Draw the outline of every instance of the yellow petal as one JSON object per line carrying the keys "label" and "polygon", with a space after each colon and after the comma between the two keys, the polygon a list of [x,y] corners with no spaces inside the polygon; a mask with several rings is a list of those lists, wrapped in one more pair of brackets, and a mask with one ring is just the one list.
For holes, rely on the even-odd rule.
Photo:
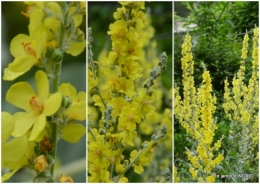
{"label": "yellow petal", "polygon": [[50,10],[54,13],[59,14],[57,15],[61,15],[61,8],[59,4],[55,2],[49,2],[47,5]]}
{"label": "yellow petal", "polygon": [[[33,156],[35,156],[34,147],[35,149],[35,142],[33,141],[28,141],[27,148],[21,159],[16,162],[15,163],[17,168],[17,164],[19,166],[25,166],[30,164],[28,160],[31,159],[33,159]],[[27,141],[28,139],[29,135],[28,137],[27,135]],[[29,131],[28,133],[30,133]]]}
{"label": "yellow petal", "polygon": [[6,143],[6,141],[10,136],[14,128],[14,119],[12,115],[7,112],[3,112],[1,113],[2,131],[3,129],[2,134],[2,146],[5,141]]}
{"label": "yellow petal", "polygon": [[24,82],[18,82],[11,86],[9,90],[7,91],[6,98],[7,102],[8,102],[18,107],[23,109],[28,112],[31,111],[31,108],[29,104],[29,100],[32,99],[30,98],[36,95],[33,89],[29,84],[30,83]]}
{"label": "yellow petal", "polygon": [[36,43],[36,48],[37,58],[40,58],[41,57],[43,52],[45,51],[47,47],[46,46],[46,42],[47,36],[46,32],[42,32],[44,31],[40,32],[40,35],[36,35],[38,36],[38,40],[37,38],[35,45]]}
{"label": "yellow petal", "polygon": [[77,94],[76,88],[74,87],[69,83],[62,83],[59,88],[59,91],[65,96],[71,96],[69,97],[74,98]]}
{"label": "yellow petal", "polygon": [[81,138],[82,136],[86,134],[86,129],[83,125],[75,123],[71,123],[69,124],[62,129],[62,139],[63,139],[68,142],[73,143],[74,143],[78,142]]}
{"label": "yellow petal", "polygon": [[31,13],[30,17],[30,21],[29,28],[30,35],[32,35],[32,33],[35,29],[41,25],[43,17],[45,16],[45,14],[43,10],[44,9],[36,9]]}
{"label": "yellow petal", "polygon": [[27,55],[23,47],[22,43],[25,43],[32,42],[32,40],[28,35],[22,34],[18,34],[17,36],[13,38],[10,44],[10,51],[11,53],[15,58],[22,55]]}
{"label": "yellow petal", "polygon": [[84,50],[86,45],[86,41],[83,41],[79,42],[70,42],[70,46],[68,50],[66,50],[66,53],[71,54],[73,56],[77,56]]}
{"label": "yellow petal", "polygon": [[6,173],[3,175],[2,174],[1,181],[4,182],[10,179],[14,173],[18,171],[20,168],[19,168],[17,169],[16,169],[10,172]]}
{"label": "yellow petal", "polygon": [[44,111],[43,113],[47,116],[49,116],[55,113],[59,108],[61,104],[62,98],[62,94],[58,92],[53,94],[48,98],[48,99],[44,105]]}
{"label": "yellow petal", "polygon": [[80,102],[79,102],[75,104],[66,111],[67,112],[65,113],[70,115],[70,119],[73,120],[71,119],[76,120],[85,120],[86,118],[86,102],[82,102],[84,101]]}
{"label": "yellow petal", "polygon": [[34,123],[38,115],[33,112],[28,113],[26,112],[19,112],[14,114],[15,124],[15,126],[12,134],[14,137],[18,137],[24,135],[31,127]]}
{"label": "yellow petal", "polygon": [[46,124],[46,118],[45,114],[41,113],[43,114],[40,114],[37,118],[35,122],[30,136],[29,141],[33,141],[33,140],[37,139],[37,138],[43,130],[45,128]]}
{"label": "yellow petal", "polygon": [[38,97],[39,97],[41,102],[43,102],[48,98],[49,94],[49,84],[48,79],[46,75],[43,71],[39,70],[41,71],[37,71],[37,73],[35,75],[35,80],[37,88],[38,93]]}
{"label": "yellow petal", "polygon": [[22,157],[26,150],[28,141],[27,140],[26,136],[20,136],[22,137],[15,138],[8,142],[2,146],[2,167],[8,167],[8,164],[10,164],[10,162],[14,162],[18,160]]}
{"label": "yellow petal", "polygon": [[81,93],[80,91],[77,95],[77,99],[79,99],[81,101],[86,101],[86,92],[81,91]]}
{"label": "yellow petal", "polygon": [[[77,14],[72,17],[72,18],[74,21],[74,26],[77,27],[82,23],[83,18],[82,14]],[[70,15],[75,12],[76,7],[74,6],[72,7],[70,7],[69,10],[69,15]]]}
{"label": "yellow petal", "polygon": [[3,80],[10,81],[14,80],[15,79],[25,73],[26,72],[14,72],[9,69],[10,68],[6,68],[5,67],[4,72]]}
{"label": "yellow petal", "polygon": [[134,172],[138,174],[141,174],[144,170],[143,166],[140,164],[139,165],[135,165],[134,168]]}
{"label": "yellow petal", "polygon": [[24,56],[19,56],[15,58],[13,62],[8,65],[8,67],[11,71],[16,72],[25,72],[29,71],[32,67],[32,66],[36,64],[38,60],[37,58],[31,55],[22,55]]}

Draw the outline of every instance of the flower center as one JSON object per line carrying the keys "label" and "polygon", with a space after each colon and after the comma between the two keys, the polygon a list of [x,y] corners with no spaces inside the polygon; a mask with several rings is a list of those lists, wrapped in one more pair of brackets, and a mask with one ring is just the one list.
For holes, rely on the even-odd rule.
{"label": "flower center", "polygon": [[142,104],[147,105],[149,103],[148,100],[144,99],[142,102]]}
{"label": "flower center", "polygon": [[93,167],[93,171],[97,173],[100,172],[100,168],[99,167],[94,165]]}
{"label": "flower center", "polygon": [[132,48],[128,50],[128,53],[131,54],[136,50],[133,48]]}
{"label": "flower center", "polygon": [[26,43],[22,42],[22,44],[26,53],[29,55],[31,55],[35,57],[37,57],[35,50],[31,47],[31,43],[29,42],[30,43]]}
{"label": "flower center", "polygon": [[35,96],[33,96],[29,101],[30,106],[33,111],[40,114],[41,112],[42,114],[43,108],[35,98],[37,97]]}
{"label": "flower center", "polygon": [[128,117],[130,121],[134,119],[133,118],[132,114],[129,114]]}
{"label": "flower center", "polygon": [[124,32],[121,32],[117,35],[120,37],[124,37],[125,36]]}

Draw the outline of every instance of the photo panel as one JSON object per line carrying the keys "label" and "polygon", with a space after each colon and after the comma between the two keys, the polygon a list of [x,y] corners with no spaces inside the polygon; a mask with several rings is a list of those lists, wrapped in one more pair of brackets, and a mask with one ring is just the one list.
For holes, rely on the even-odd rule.
{"label": "photo panel", "polygon": [[90,1],[88,5],[88,143],[87,147],[88,163],[88,182],[132,182],[163,182],[172,183],[173,166],[172,153],[173,149],[172,126],[172,38],[173,33],[172,16],[172,2],[110,2]]}
{"label": "photo panel", "polygon": [[224,183],[259,182],[259,72],[259,28],[259,1],[253,1],[248,2],[240,1],[233,2],[227,1],[215,2],[197,1],[179,1],[174,3],[174,119],[174,182],[190,182],[195,183],[200,182],[207,183],[211,182]]}
{"label": "photo panel", "polygon": [[75,1],[71,2],[66,1],[53,2],[49,1],[39,2],[22,2],[6,1],[1,3],[1,110],[1,160],[2,182],[23,182],[28,183],[37,182],[75,182],[86,183],[86,177],[86,83],[86,5],[85,1],[79,2]]}

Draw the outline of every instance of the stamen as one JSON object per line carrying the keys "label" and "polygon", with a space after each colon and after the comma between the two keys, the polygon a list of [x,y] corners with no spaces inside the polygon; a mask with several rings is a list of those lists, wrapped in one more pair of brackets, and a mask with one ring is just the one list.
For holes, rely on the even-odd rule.
{"label": "stamen", "polygon": [[26,43],[22,42],[22,44],[26,53],[29,55],[31,55],[35,57],[37,57],[37,55],[34,49],[29,45],[31,45],[30,41],[29,43]]}
{"label": "stamen", "polygon": [[30,106],[34,112],[35,110],[36,113],[40,113],[38,114],[42,113],[43,109],[43,107],[39,104],[35,98],[37,97],[35,96],[33,96],[29,101]]}

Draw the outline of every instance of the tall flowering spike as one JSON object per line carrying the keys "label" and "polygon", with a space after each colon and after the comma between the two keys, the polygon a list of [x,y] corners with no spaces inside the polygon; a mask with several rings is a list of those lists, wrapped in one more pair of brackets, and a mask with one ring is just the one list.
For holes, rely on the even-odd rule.
{"label": "tall flowering spike", "polygon": [[43,71],[39,71],[35,74],[35,78],[38,94],[38,96],[32,87],[26,82],[19,82],[11,86],[6,95],[6,100],[10,103],[26,111],[27,112],[21,112],[21,117],[15,121],[15,126],[12,136],[18,137],[23,135],[33,126],[31,134],[29,140],[35,140],[43,130],[46,125],[46,117],[54,114],[59,108],[61,103],[62,97],[61,93],[56,93],[49,95],[49,83],[46,75]]}
{"label": "tall flowering spike", "polygon": [[[115,22],[110,24],[108,33],[111,39],[111,51],[104,51],[99,56],[98,62],[94,61],[91,49],[93,40],[91,36],[93,30],[89,29],[89,43],[88,47],[89,59],[89,78],[90,100],[89,105],[94,105],[89,113],[92,125],[89,127],[89,144],[88,148],[89,158],[89,181],[94,182],[106,182],[109,176],[115,182],[125,182],[129,180],[123,174],[132,166],[135,172],[139,174],[144,173],[144,167],[150,164],[155,153],[155,148],[150,147],[139,151],[132,151],[130,155],[130,160],[125,160],[123,152],[125,146],[134,146],[138,145],[135,138],[141,141],[139,134],[150,134],[163,124],[167,124],[167,131],[169,127],[169,140],[171,140],[171,126],[170,113],[166,110],[160,114],[158,112],[162,104],[163,92],[159,81],[154,80],[161,75],[161,71],[166,69],[167,55],[163,53],[160,60],[155,52],[155,43],[149,53],[146,53],[146,45],[148,50],[150,45],[149,39],[153,36],[154,31],[150,23],[149,16],[142,11],[145,7],[143,2],[118,2],[122,5],[114,14]],[[102,115],[99,119],[95,117],[95,108],[99,109]],[[172,143],[168,141],[164,145],[171,147]],[[92,129],[91,127],[96,125],[99,129]],[[150,122],[146,119],[151,114]],[[119,174],[114,177],[115,173]],[[154,121],[153,117],[156,117]]]}
{"label": "tall flowering spike", "polygon": [[258,79],[259,73],[258,55],[259,49],[258,43],[259,43],[258,33],[259,29],[255,27],[254,31],[252,48],[252,74],[249,80],[248,84],[246,84],[245,79],[245,74],[247,57],[247,52],[249,49],[249,36],[246,34],[244,38],[242,52],[241,57],[242,59],[239,71],[233,79],[232,86],[225,79],[225,90],[224,97],[225,101],[223,107],[227,116],[230,121],[230,126],[232,131],[230,131],[230,135],[233,136],[234,141],[239,145],[239,149],[234,148],[240,156],[242,157],[236,160],[239,169],[244,169],[239,163],[244,162],[249,165],[257,158],[258,160],[258,144],[259,136],[258,127],[259,105],[259,83]]}
{"label": "tall flowering spike", "polygon": [[[179,121],[181,125],[185,128],[188,134],[193,138],[194,142],[193,147],[196,148],[190,150],[186,147],[186,153],[190,162],[192,166],[189,170],[194,180],[198,180],[198,175],[203,174],[206,178],[206,180],[212,180],[213,174],[212,169],[214,169],[220,162],[223,158],[218,160],[218,162],[214,162],[214,151],[219,149],[218,145],[217,147],[212,147],[213,138],[215,134],[214,132],[217,128],[213,118],[213,115],[216,109],[215,105],[216,103],[216,98],[212,94],[212,86],[209,71],[204,71],[202,77],[203,79],[202,84],[197,90],[194,86],[194,79],[193,75],[194,67],[194,63],[191,50],[191,39],[190,35],[186,35],[185,40],[182,46],[182,63],[183,77],[182,81],[183,87],[183,99],[180,98],[178,86],[174,91],[175,97],[175,102],[174,107],[176,110],[174,114]],[[217,143],[220,144],[220,139]]]}

